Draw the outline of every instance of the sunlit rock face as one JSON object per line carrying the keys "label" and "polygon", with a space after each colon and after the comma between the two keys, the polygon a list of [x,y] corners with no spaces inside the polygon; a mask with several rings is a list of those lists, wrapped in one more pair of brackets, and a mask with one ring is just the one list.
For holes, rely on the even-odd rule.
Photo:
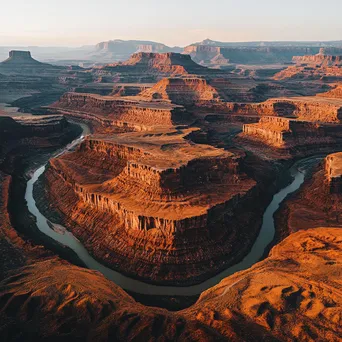
{"label": "sunlit rock face", "polygon": [[341,313],[342,297],[339,290],[342,285],[340,268],[342,229],[319,228],[296,233],[286,239],[272,250],[270,256],[250,269],[226,278],[216,286],[202,293],[200,299],[190,308],[177,312],[170,312],[164,309],[147,307],[136,302],[124,291],[97,272],[76,267],[59,260],[48,260],[20,269],[10,277],[0,283],[0,300],[2,304],[0,311],[0,329],[4,340],[26,339],[24,341],[34,341],[46,338],[57,338],[91,340],[105,340],[114,339],[122,341],[160,339],[187,341],[257,341],[316,341],[339,341],[341,334]]}
{"label": "sunlit rock face", "polygon": [[259,211],[252,213],[259,191],[255,181],[247,177],[242,171],[240,165],[244,156],[208,146],[195,144],[185,138],[194,129],[176,130],[167,129],[146,133],[127,133],[111,137],[98,135],[88,139],[81,144],[77,151],[52,160],[45,176],[46,187],[49,191],[49,199],[54,207],[63,214],[64,221],[98,258],[121,271],[134,274],[149,281],[183,283],[195,281],[219,269],[225,263],[224,256],[229,260],[240,253],[239,249],[251,241],[257,230],[255,223],[259,222]]}

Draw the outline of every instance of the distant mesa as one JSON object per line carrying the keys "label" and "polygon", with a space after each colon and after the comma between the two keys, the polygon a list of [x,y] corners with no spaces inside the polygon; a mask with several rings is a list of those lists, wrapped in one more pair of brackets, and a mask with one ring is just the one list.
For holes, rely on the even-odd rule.
{"label": "distant mesa", "polygon": [[23,72],[27,74],[31,74],[40,71],[46,71],[57,70],[61,67],[57,67],[50,64],[40,62],[32,58],[30,51],[13,50],[9,52],[9,57],[4,61],[0,63],[0,69],[2,73],[11,72]]}
{"label": "distant mesa", "polygon": [[98,58],[104,61],[114,61],[125,60],[129,58],[132,54],[140,52],[162,53],[173,52],[182,52],[182,48],[178,47],[169,47],[164,44],[151,41],[129,40],[128,41],[124,40],[116,39],[117,40],[112,40],[101,42],[96,45],[94,50],[91,54],[93,58]]}
{"label": "distant mesa", "polygon": [[205,75],[209,74],[222,73],[222,71],[213,70],[200,65],[193,61],[190,56],[172,52],[163,53],[139,52],[133,54],[129,59],[123,62],[112,63],[104,66],[95,68],[92,70],[92,74],[98,78],[97,82],[106,83],[117,82],[132,83],[150,83],[155,82],[165,77],[185,76],[190,74],[197,75]]}
{"label": "distant mesa", "polygon": [[9,58],[4,61],[0,64],[1,66],[17,64],[24,64],[22,63],[29,64],[33,64],[37,65],[42,63],[32,58],[30,51],[25,51],[13,50],[9,52]]}

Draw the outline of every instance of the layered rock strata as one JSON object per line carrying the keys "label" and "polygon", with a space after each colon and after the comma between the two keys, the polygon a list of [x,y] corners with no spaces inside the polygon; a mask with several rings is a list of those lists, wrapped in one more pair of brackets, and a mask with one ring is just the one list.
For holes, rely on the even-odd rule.
{"label": "layered rock strata", "polygon": [[325,161],[325,169],[327,176],[330,193],[337,194],[342,194],[342,153],[336,153],[328,156]]}
{"label": "layered rock strata", "polygon": [[331,124],[327,124],[276,117],[262,117],[258,123],[248,124],[243,124],[243,132],[239,137],[246,139],[257,140],[263,143],[276,148],[291,150],[310,146],[312,147],[321,148],[325,146],[332,146],[342,143],[341,125]]}
{"label": "layered rock strata", "polygon": [[140,52],[132,55],[127,61],[118,63],[110,64],[100,67],[94,68],[92,71],[92,75],[96,78],[101,78],[102,81],[111,81],[133,83],[140,82],[138,83],[154,82],[166,77],[185,76],[193,74],[197,75],[223,73],[218,71],[212,70],[197,64],[192,60],[190,56],[177,53],[152,53]]}
{"label": "layered rock strata", "polygon": [[[9,117],[0,117],[0,257],[2,261],[0,267],[0,278],[3,279],[14,269],[30,263],[39,258],[42,260],[53,255],[40,246],[27,239],[33,225],[30,218],[26,220],[26,213],[21,207],[25,201],[23,197],[25,190],[22,190],[21,185],[24,171],[28,164],[35,158],[40,159],[47,151],[50,152],[60,147],[75,138],[79,132],[76,127],[71,127],[63,117],[16,117],[16,120]],[[13,227],[13,220],[21,224],[25,220],[23,231],[18,232]],[[20,192],[19,198],[13,199],[14,195]]]}
{"label": "layered rock strata", "polygon": [[86,120],[95,121],[106,127],[120,128],[130,130],[149,130],[154,126],[171,126],[184,123],[189,122],[190,117],[183,107],[164,102],[158,103],[146,101],[132,97],[123,98],[112,96],[101,96],[93,94],[67,93],[60,98],[61,99],[50,107],[53,109],[58,110],[71,116]]}
{"label": "layered rock strata", "polygon": [[234,103],[229,103],[225,104],[226,110],[228,113],[252,116],[274,116],[299,119],[304,121],[321,122],[340,123],[342,116],[342,100],[339,99],[311,96],[307,97],[280,98],[270,99],[261,103],[244,104]]}
{"label": "layered rock strata", "polygon": [[[184,283],[197,281],[218,270],[224,264],[239,255],[247,244],[252,241],[258,228],[250,220],[258,220],[258,210],[252,214],[258,192],[255,181],[247,177],[240,169],[241,156],[205,145],[196,145],[183,138],[192,130],[165,130],[148,134],[140,133],[129,133],[117,135],[113,137],[95,136],[86,140],[75,153],[65,155],[51,161],[45,177],[46,186],[50,203],[62,215],[63,223],[77,235],[95,256],[112,267],[124,272],[149,281],[165,283]],[[245,213],[243,218],[238,215]]]}
{"label": "layered rock strata", "polygon": [[282,205],[281,209],[276,215],[277,226],[281,238],[300,229],[306,229],[323,226],[342,227],[342,188],[341,184],[342,174],[342,153],[335,153],[327,156],[314,171],[312,177],[308,179],[297,193],[291,197]]}
{"label": "layered rock strata", "polygon": [[306,47],[249,47],[245,46],[237,47],[228,47],[222,46],[218,43],[213,42],[213,44],[207,45],[208,44],[191,45],[185,48],[184,53],[189,54],[196,62],[213,67],[224,66],[230,64],[262,64],[287,63],[291,62],[293,57],[301,55],[317,54],[321,50],[317,47],[310,48]]}
{"label": "layered rock strata", "polygon": [[320,79],[326,81],[340,81],[342,78],[342,55],[337,55],[315,54],[317,55],[297,56],[293,58],[294,66],[290,66],[284,70],[281,71],[274,76],[274,79],[278,80],[295,79],[300,79],[298,80],[307,79],[315,80]]}
{"label": "layered rock strata", "polygon": [[174,103],[186,106],[191,106],[198,105],[196,106],[206,105],[208,102],[219,101],[219,95],[215,88],[209,85],[205,79],[198,78],[192,77],[194,78],[169,78],[161,80],[151,88],[140,93],[140,96],[150,100],[159,100],[170,101]]}

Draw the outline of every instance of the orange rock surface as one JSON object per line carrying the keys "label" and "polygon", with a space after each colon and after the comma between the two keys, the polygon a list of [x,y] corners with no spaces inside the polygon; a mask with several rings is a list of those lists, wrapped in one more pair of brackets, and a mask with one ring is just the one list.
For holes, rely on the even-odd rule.
{"label": "orange rock surface", "polygon": [[203,293],[197,303],[188,309],[173,313],[162,309],[146,307],[135,302],[128,294],[96,272],[79,268],[57,261],[40,262],[20,270],[16,274],[0,283],[0,298],[2,305],[0,311],[0,331],[4,340],[22,338],[26,340],[49,339],[55,338],[105,341],[114,339],[119,340],[154,340],[211,341],[229,340],[236,341],[339,341],[342,337],[341,325],[342,321],[341,308],[342,302],[341,285],[342,229],[319,228],[295,233],[272,250],[270,257],[250,269],[236,274],[223,280],[220,284]]}
{"label": "orange rock surface", "polygon": [[313,175],[311,179],[307,180],[303,187],[283,205],[281,210],[277,215],[277,219],[280,230],[282,236],[287,235],[300,229],[307,229],[315,227],[326,226],[342,227],[342,197],[341,186],[342,172],[341,168],[342,164],[341,160],[342,158],[341,153],[336,153],[327,156]]}
{"label": "orange rock surface", "polygon": [[121,131],[139,130],[150,130],[155,126],[171,126],[182,123],[187,122],[190,117],[183,107],[164,102],[150,102],[140,98],[130,97],[103,96],[92,94],[69,93],[65,93],[57,103],[54,104],[49,108],[56,109],[60,112],[73,117],[87,121],[94,122],[103,128],[110,127],[114,129],[121,129]]}
{"label": "orange rock surface", "polygon": [[[185,138],[193,129],[177,130],[162,130],[151,133],[129,133],[112,136],[95,135],[83,142],[76,152],[62,156],[51,161],[46,176],[46,187],[49,191],[48,197],[55,208],[64,215],[66,224],[87,246],[97,257],[114,267],[148,280],[163,282],[184,282],[199,278],[221,267],[226,254],[228,260],[234,251],[239,254],[243,240],[250,241],[250,237],[255,234],[257,227],[251,228],[245,225],[252,216],[253,198],[258,192],[255,181],[247,177],[240,169],[240,163],[242,156],[206,145],[195,144]],[[249,207],[249,212],[240,221],[237,213]],[[217,265],[213,268],[213,259]]]}

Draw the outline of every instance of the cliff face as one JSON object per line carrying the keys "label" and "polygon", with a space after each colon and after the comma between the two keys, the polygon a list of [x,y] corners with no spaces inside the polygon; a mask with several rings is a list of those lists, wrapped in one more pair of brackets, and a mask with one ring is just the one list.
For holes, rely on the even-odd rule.
{"label": "cliff face", "polygon": [[0,299],[2,304],[0,327],[4,340],[23,338],[27,341],[58,338],[88,340],[108,340],[115,339],[121,341],[159,339],[166,339],[184,341],[223,341],[228,339],[234,341],[337,341],[341,339],[341,313],[342,297],[339,290],[341,286],[340,268],[342,231],[338,229],[321,228],[294,234],[272,250],[270,257],[248,270],[236,274],[225,279],[218,285],[203,293],[195,305],[179,312],[170,312],[162,309],[146,307],[136,302],[125,292],[97,272],[83,269],[56,261],[46,261],[21,269],[15,274],[1,283]]}
{"label": "cliff face", "polygon": [[139,52],[133,54],[127,61],[118,63],[111,64],[98,68],[93,68],[92,73],[95,77],[99,77],[107,79],[115,79],[116,81],[133,83],[137,82],[144,83],[157,81],[165,77],[186,76],[190,74],[196,74],[200,75],[207,74],[215,74],[215,71],[199,65],[192,60],[190,56],[177,53],[153,53]]}
{"label": "cliff face", "polygon": [[0,257],[2,261],[0,267],[0,279],[4,278],[14,269],[31,263],[38,258],[42,260],[47,257],[51,257],[51,253],[48,252],[41,246],[34,245],[32,241],[27,241],[27,235],[31,228],[31,220],[26,220],[25,225],[24,232],[19,233],[12,227],[13,217],[10,212],[14,202],[17,211],[14,213],[15,220],[22,222],[24,220],[26,213],[20,209],[21,203],[24,199],[13,201],[13,193],[17,191],[18,179],[22,177],[22,173],[31,159],[38,155],[41,157],[47,151],[55,150],[76,137],[78,133],[77,129],[71,127],[63,117],[29,117],[16,117],[16,120],[9,117],[0,117]]}
{"label": "cliff face", "polygon": [[302,97],[282,98],[270,99],[264,102],[260,103],[245,104],[231,103],[226,103],[226,111],[235,114],[261,116],[276,116],[281,117],[294,118],[305,121],[322,122],[340,123],[342,116],[342,101],[338,99],[333,99],[313,96],[311,97]]}
{"label": "cliff face", "polygon": [[316,54],[319,52],[319,48],[314,47],[310,48],[304,47],[226,47],[217,45],[190,45],[184,49],[184,53],[191,55],[195,62],[211,66],[234,64],[264,64],[287,63],[291,62],[294,56],[301,56],[311,54]]}
{"label": "cliff face", "polygon": [[295,152],[295,151],[299,152],[304,149],[315,149],[327,147],[333,149],[337,149],[342,142],[341,125],[327,124],[321,124],[314,122],[302,121],[284,118],[274,117],[262,117],[258,123],[246,124],[243,127],[243,133],[239,135],[241,138],[259,141],[269,146]]}
{"label": "cliff face", "polygon": [[195,78],[168,78],[162,80],[151,88],[144,91],[139,95],[150,100],[157,100],[155,99],[170,101],[176,104],[187,106],[192,106],[196,105],[200,106],[215,101],[219,101],[219,95],[215,88],[214,88],[207,83],[205,79]]}
{"label": "cliff face", "polygon": [[91,121],[95,121],[105,127],[121,128],[124,130],[148,130],[155,126],[171,126],[187,122],[190,117],[183,107],[166,103],[153,103],[137,99],[133,97],[122,98],[113,96],[101,96],[93,94],[67,93],[61,97],[59,101],[52,105],[51,108],[60,110],[64,113],[79,118],[89,119]]}
{"label": "cliff face", "polygon": [[341,181],[342,177],[341,162],[341,153],[335,153],[327,156],[314,171],[312,177],[306,181],[299,191],[286,202],[276,216],[276,220],[278,228],[281,233],[280,236],[283,237],[300,229],[306,229],[323,226],[338,227],[342,227],[342,208]]}
{"label": "cliff face", "polygon": [[[96,137],[85,141],[76,152],[51,161],[45,177],[46,186],[49,190],[49,200],[64,217],[63,221],[86,245],[95,256],[111,266],[125,273],[132,274],[148,281],[181,283],[194,282],[215,271],[241,251],[245,245],[249,243],[257,230],[257,226],[248,225],[249,220],[258,220],[259,210],[253,211],[258,190],[256,183],[240,171],[240,156],[204,145],[194,145],[183,138],[191,131],[157,131],[152,134],[134,133],[121,134],[112,138]],[[241,220],[239,214],[247,209],[248,211]]]}
{"label": "cliff face", "polygon": [[320,79],[326,81],[340,81],[342,78],[342,56],[338,55],[334,55],[316,54],[317,55],[297,56],[293,57],[293,62],[297,64],[295,66],[291,66],[284,70],[277,73],[274,77],[275,80],[298,79],[298,80],[305,79],[315,80]]}
{"label": "cliff face", "polygon": [[293,57],[293,61],[298,64],[306,64],[310,65],[311,64],[323,66],[342,66],[342,56],[318,54],[319,55],[301,56],[297,56]]}
{"label": "cliff face", "polygon": [[341,195],[342,193],[342,153],[336,153],[328,156],[325,160],[325,169],[327,177],[328,185],[330,193],[334,194],[338,194]]}

